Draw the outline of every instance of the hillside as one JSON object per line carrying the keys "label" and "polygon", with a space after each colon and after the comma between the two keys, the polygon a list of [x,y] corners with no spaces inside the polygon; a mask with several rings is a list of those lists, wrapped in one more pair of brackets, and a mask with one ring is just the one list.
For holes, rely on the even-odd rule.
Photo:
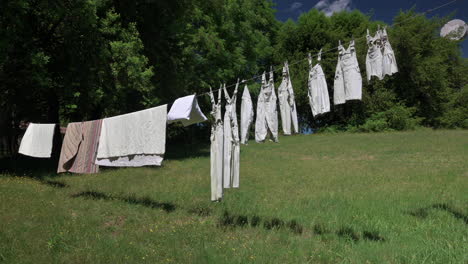
{"label": "hillside", "polygon": [[251,140],[249,145],[241,147],[241,162],[240,189],[226,190],[224,200],[219,203],[210,202],[210,174],[209,148],[193,149],[180,153],[171,152],[171,146],[167,146],[169,157],[161,168],[107,169],[96,175],[56,175],[51,171],[27,174],[27,165],[16,173],[0,174],[0,263],[135,263],[367,263],[460,263],[468,261],[468,160],[468,131],[445,131],[420,130],[411,132],[364,134],[327,134],[280,137],[280,143],[257,144]]}

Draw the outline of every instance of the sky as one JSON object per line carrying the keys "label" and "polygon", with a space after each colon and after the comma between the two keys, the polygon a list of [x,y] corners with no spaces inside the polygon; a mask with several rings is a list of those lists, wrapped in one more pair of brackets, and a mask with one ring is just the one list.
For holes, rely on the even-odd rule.
{"label": "sky", "polygon": [[[423,12],[428,10],[445,4],[454,1],[454,0],[385,0],[381,1],[375,0],[272,0],[276,5],[277,12],[276,17],[283,22],[290,18],[296,20],[302,12],[306,12],[313,8],[321,10],[328,15],[344,10],[352,10],[357,9],[366,14],[373,14],[372,20],[378,20],[383,21],[388,24],[392,24],[392,19],[398,14],[400,10],[407,10],[414,6],[417,12]],[[456,0],[454,2],[441,8],[427,14],[427,16],[445,16],[455,11],[454,19],[460,19],[468,23],[468,0]],[[468,36],[462,41],[462,49],[463,57],[468,58]]]}

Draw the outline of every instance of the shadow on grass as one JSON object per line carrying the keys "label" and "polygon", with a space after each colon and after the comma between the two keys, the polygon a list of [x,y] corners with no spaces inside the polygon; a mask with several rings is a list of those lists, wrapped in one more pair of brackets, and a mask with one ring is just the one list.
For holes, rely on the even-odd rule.
{"label": "shadow on grass", "polygon": [[249,222],[251,227],[260,227],[263,221],[263,228],[267,230],[278,230],[286,227],[291,231],[296,234],[302,234],[304,228],[296,220],[292,220],[288,222],[278,218],[266,219],[262,221],[260,217],[255,215],[250,217],[245,215],[232,215],[226,210],[221,217],[218,222],[218,228],[226,228],[245,227],[249,226]]}
{"label": "shadow on grass", "polygon": [[189,144],[191,143],[184,145],[175,145],[169,146],[166,148],[165,159],[172,160],[180,160],[199,157],[209,157],[210,155],[210,145],[208,144],[196,143],[198,144]]}
{"label": "shadow on grass", "polygon": [[21,155],[16,155],[12,157],[8,157],[0,158],[0,174],[11,176],[22,177],[27,177],[37,179],[41,179],[45,177],[55,177],[59,175],[56,173],[57,169],[58,160],[54,158],[48,159],[42,159],[29,157]]}
{"label": "shadow on grass", "polygon": [[434,204],[430,206],[417,209],[407,212],[411,215],[418,218],[424,219],[428,217],[429,216],[429,212],[431,209],[440,210],[447,212],[452,215],[455,219],[461,220],[466,224],[468,225],[468,215],[465,214],[460,211],[449,205],[444,203],[439,203],[441,204]]}
{"label": "shadow on grass", "polygon": [[130,196],[118,196],[108,195],[104,193],[93,191],[85,191],[75,194],[71,195],[72,198],[77,198],[82,197],[87,199],[100,200],[115,200],[125,202],[129,204],[137,205],[141,205],[149,208],[156,209],[161,209],[168,213],[172,212],[176,210],[176,206],[172,203],[163,202],[159,202],[155,201],[148,197],[139,198],[132,195]]}

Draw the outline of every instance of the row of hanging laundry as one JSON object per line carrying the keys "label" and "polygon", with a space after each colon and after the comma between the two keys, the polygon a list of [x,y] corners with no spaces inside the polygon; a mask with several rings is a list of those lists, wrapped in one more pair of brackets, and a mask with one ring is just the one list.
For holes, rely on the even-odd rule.
{"label": "row of hanging laundry", "polygon": [[[195,94],[175,100],[168,114],[166,105],[104,119],[84,122],[77,122],[68,124],[61,149],[58,172],[95,173],[99,171],[99,166],[121,167],[160,166],[163,160],[165,149],[166,127],[167,123],[179,121],[185,126],[207,120],[199,108]],[[247,144],[249,132],[254,117],[253,106],[247,84],[242,95],[240,137],[236,110],[237,92],[240,83],[238,79],[232,98],[228,93],[225,85],[219,89],[218,101],[215,100],[213,93],[210,88],[210,96],[213,107],[212,113],[214,120],[211,133],[211,178],[212,200],[221,200],[224,188],[239,188],[240,143]],[[257,116],[255,120],[255,141],[264,142],[269,136],[274,142],[278,142],[278,121],[277,100],[279,102],[283,133],[287,135],[299,132],[296,104],[287,61],[283,68],[283,78],[278,90],[278,97],[275,90],[273,70],[270,71],[268,82],[264,71],[256,108]],[[360,100],[362,95],[362,82],[353,39],[346,50],[339,42],[338,51],[338,59],[334,82],[334,105],[342,104],[349,100]],[[368,80],[374,75],[381,79],[398,71],[395,58],[385,28],[379,29],[374,37],[367,35],[369,48],[366,60]],[[55,124],[36,124],[30,123],[20,145],[19,153],[35,157],[50,157],[52,148]],[[330,111],[330,103],[325,75],[320,64],[321,50],[318,54],[317,64],[313,65],[311,55],[309,54],[308,96],[313,116],[317,116]],[[223,119],[221,113],[221,92],[225,92],[226,110]]]}
{"label": "row of hanging laundry", "polygon": [[[240,143],[246,144],[248,140],[249,130],[254,118],[253,104],[248,87],[246,84],[242,95],[241,110],[240,139],[236,110],[236,104],[237,94],[240,83],[238,79],[232,98],[228,93],[224,84],[218,91],[218,100],[216,100],[211,88],[209,93],[212,105],[212,115],[214,119],[211,130],[211,201],[219,201],[223,196],[223,188],[239,188],[239,163]],[[270,70],[268,82],[265,71],[262,75],[261,89],[257,101],[255,125],[255,142],[264,142],[269,135],[273,142],[278,142],[278,123],[277,100],[279,102],[282,125],[284,136],[299,132],[297,113],[294,92],[289,71],[289,66],[286,61],[283,67],[282,81],[278,89],[277,97],[274,84],[274,71]],[[346,50],[339,42],[338,51],[339,53],[334,82],[334,105],[342,104],[350,100],[362,100],[362,80],[356,54],[355,44],[353,39]],[[368,80],[374,75],[381,79],[386,75],[391,75],[398,71],[394,54],[388,39],[386,31],[379,28],[375,37],[367,36],[369,48],[366,58],[366,65]],[[317,55],[318,64],[313,65],[311,55],[308,56],[309,65],[308,96],[313,116],[321,115],[330,111],[330,102],[325,75],[320,64],[322,50]],[[222,117],[221,108],[222,92],[225,96],[226,102],[224,120]]]}
{"label": "row of hanging laundry", "polygon": [[[57,172],[68,172],[89,174],[99,172],[99,166],[116,167],[160,166],[164,158],[166,138],[166,128],[167,124],[181,121],[184,126],[187,126],[208,120],[200,110],[195,94],[176,99],[168,114],[166,105],[155,107],[140,111],[98,120],[68,123],[62,143]],[[40,124],[30,123],[21,141],[19,153],[28,156],[40,158],[50,158],[53,147],[56,124]]]}

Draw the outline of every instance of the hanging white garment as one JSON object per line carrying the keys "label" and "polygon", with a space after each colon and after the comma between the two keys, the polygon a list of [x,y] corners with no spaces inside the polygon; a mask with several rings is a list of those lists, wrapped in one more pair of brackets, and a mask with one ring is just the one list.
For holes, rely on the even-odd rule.
{"label": "hanging white garment", "polygon": [[281,118],[283,131],[284,135],[291,135],[291,125],[292,123],[293,132],[298,134],[298,126],[297,113],[294,95],[294,92],[292,88],[292,84],[289,73],[289,67],[286,61],[283,70],[283,78],[281,83],[278,89],[278,94],[280,109]]}
{"label": "hanging white garment", "polygon": [[277,98],[274,87],[273,73],[271,70],[270,75],[270,79],[267,83],[265,71],[262,76],[262,85],[260,93],[258,99],[257,107],[256,130],[256,142],[262,142],[267,138],[268,133],[271,134],[273,141],[278,142],[278,116],[276,104]]}
{"label": "hanging white garment", "polygon": [[210,159],[211,169],[210,173],[211,177],[211,201],[217,201],[222,199],[223,193],[223,144],[224,140],[223,135],[223,121],[221,117],[221,100],[222,90],[220,86],[218,96],[218,100],[216,103],[213,93],[210,87],[210,97],[212,105],[212,110],[211,114],[214,119],[211,128],[211,138],[210,136],[211,144]]}
{"label": "hanging white garment", "polygon": [[342,104],[349,100],[362,100],[362,79],[356,55],[355,45],[354,40],[350,42],[348,49],[344,49],[340,42],[338,49],[339,53],[338,62],[335,75],[334,88],[334,105]]}
{"label": "hanging white garment", "polygon": [[30,123],[21,141],[19,149],[19,153],[29,156],[39,158],[50,158],[53,146],[53,138],[56,124],[40,124]]}
{"label": "hanging white garment", "polygon": [[367,38],[368,49],[366,57],[366,67],[367,79],[369,82],[372,76],[376,76],[379,80],[383,80],[383,58],[381,49],[382,47],[381,43],[381,39],[380,28],[376,33],[375,37],[370,36],[368,28],[367,33],[366,40]]}
{"label": "hanging white garment", "polygon": [[267,122],[269,130],[272,136],[274,142],[278,142],[278,121],[277,102],[277,98],[275,90],[274,83],[273,71],[271,69],[270,74],[270,78],[268,84],[269,88],[268,89],[264,94],[266,99],[265,100],[266,104],[267,116]]}
{"label": "hanging white garment", "polygon": [[103,166],[133,166],[160,165],[165,152],[167,114],[167,105],[163,105],[145,110],[103,119],[102,127],[99,142],[96,164]]}
{"label": "hanging white garment", "polygon": [[398,70],[396,59],[392,48],[388,39],[388,34],[387,36],[386,28],[385,27],[382,31],[381,35],[383,46],[383,75],[391,75],[399,71]]}
{"label": "hanging white garment", "polygon": [[258,97],[257,104],[257,111],[255,125],[255,138],[256,142],[263,142],[266,138],[268,131],[268,127],[266,119],[265,99],[265,95],[264,94],[267,88],[268,84],[267,85],[266,80],[265,71],[262,76],[262,83]]}
{"label": "hanging white garment", "polygon": [[318,63],[314,66],[312,66],[312,58],[309,53],[309,68],[310,66],[308,85],[308,90],[309,104],[310,102],[312,112],[314,117],[325,113],[330,112],[330,103],[328,89],[325,76],[322,68],[320,64],[321,58],[321,49],[318,55]]}
{"label": "hanging white garment", "polygon": [[247,85],[245,85],[242,97],[241,108],[241,143],[243,144],[247,144],[249,131],[254,118],[253,105],[249,91]]}
{"label": "hanging white garment", "polygon": [[202,112],[198,104],[197,100],[196,95],[190,95],[178,99],[174,102],[167,116],[168,124],[173,123],[179,121],[181,121],[184,126],[188,126],[197,123],[203,122],[207,120],[206,116]]}
{"label": "hanging white garment", "polygon": [[[224,92],[226,101],[226,110],[224,118],[224,159],[223,184],[224,188],[231,188],[229,187],[238,188],[239,186],[239,178],[240,156],[240,145],[239,134],[236,110],[236,103],[237,93],[239,84],[239,80],[236,85],[235,90],[232,97],[230,97],[224,84],[223,88]],[[227,122],[230,125],[226,125]]]}

